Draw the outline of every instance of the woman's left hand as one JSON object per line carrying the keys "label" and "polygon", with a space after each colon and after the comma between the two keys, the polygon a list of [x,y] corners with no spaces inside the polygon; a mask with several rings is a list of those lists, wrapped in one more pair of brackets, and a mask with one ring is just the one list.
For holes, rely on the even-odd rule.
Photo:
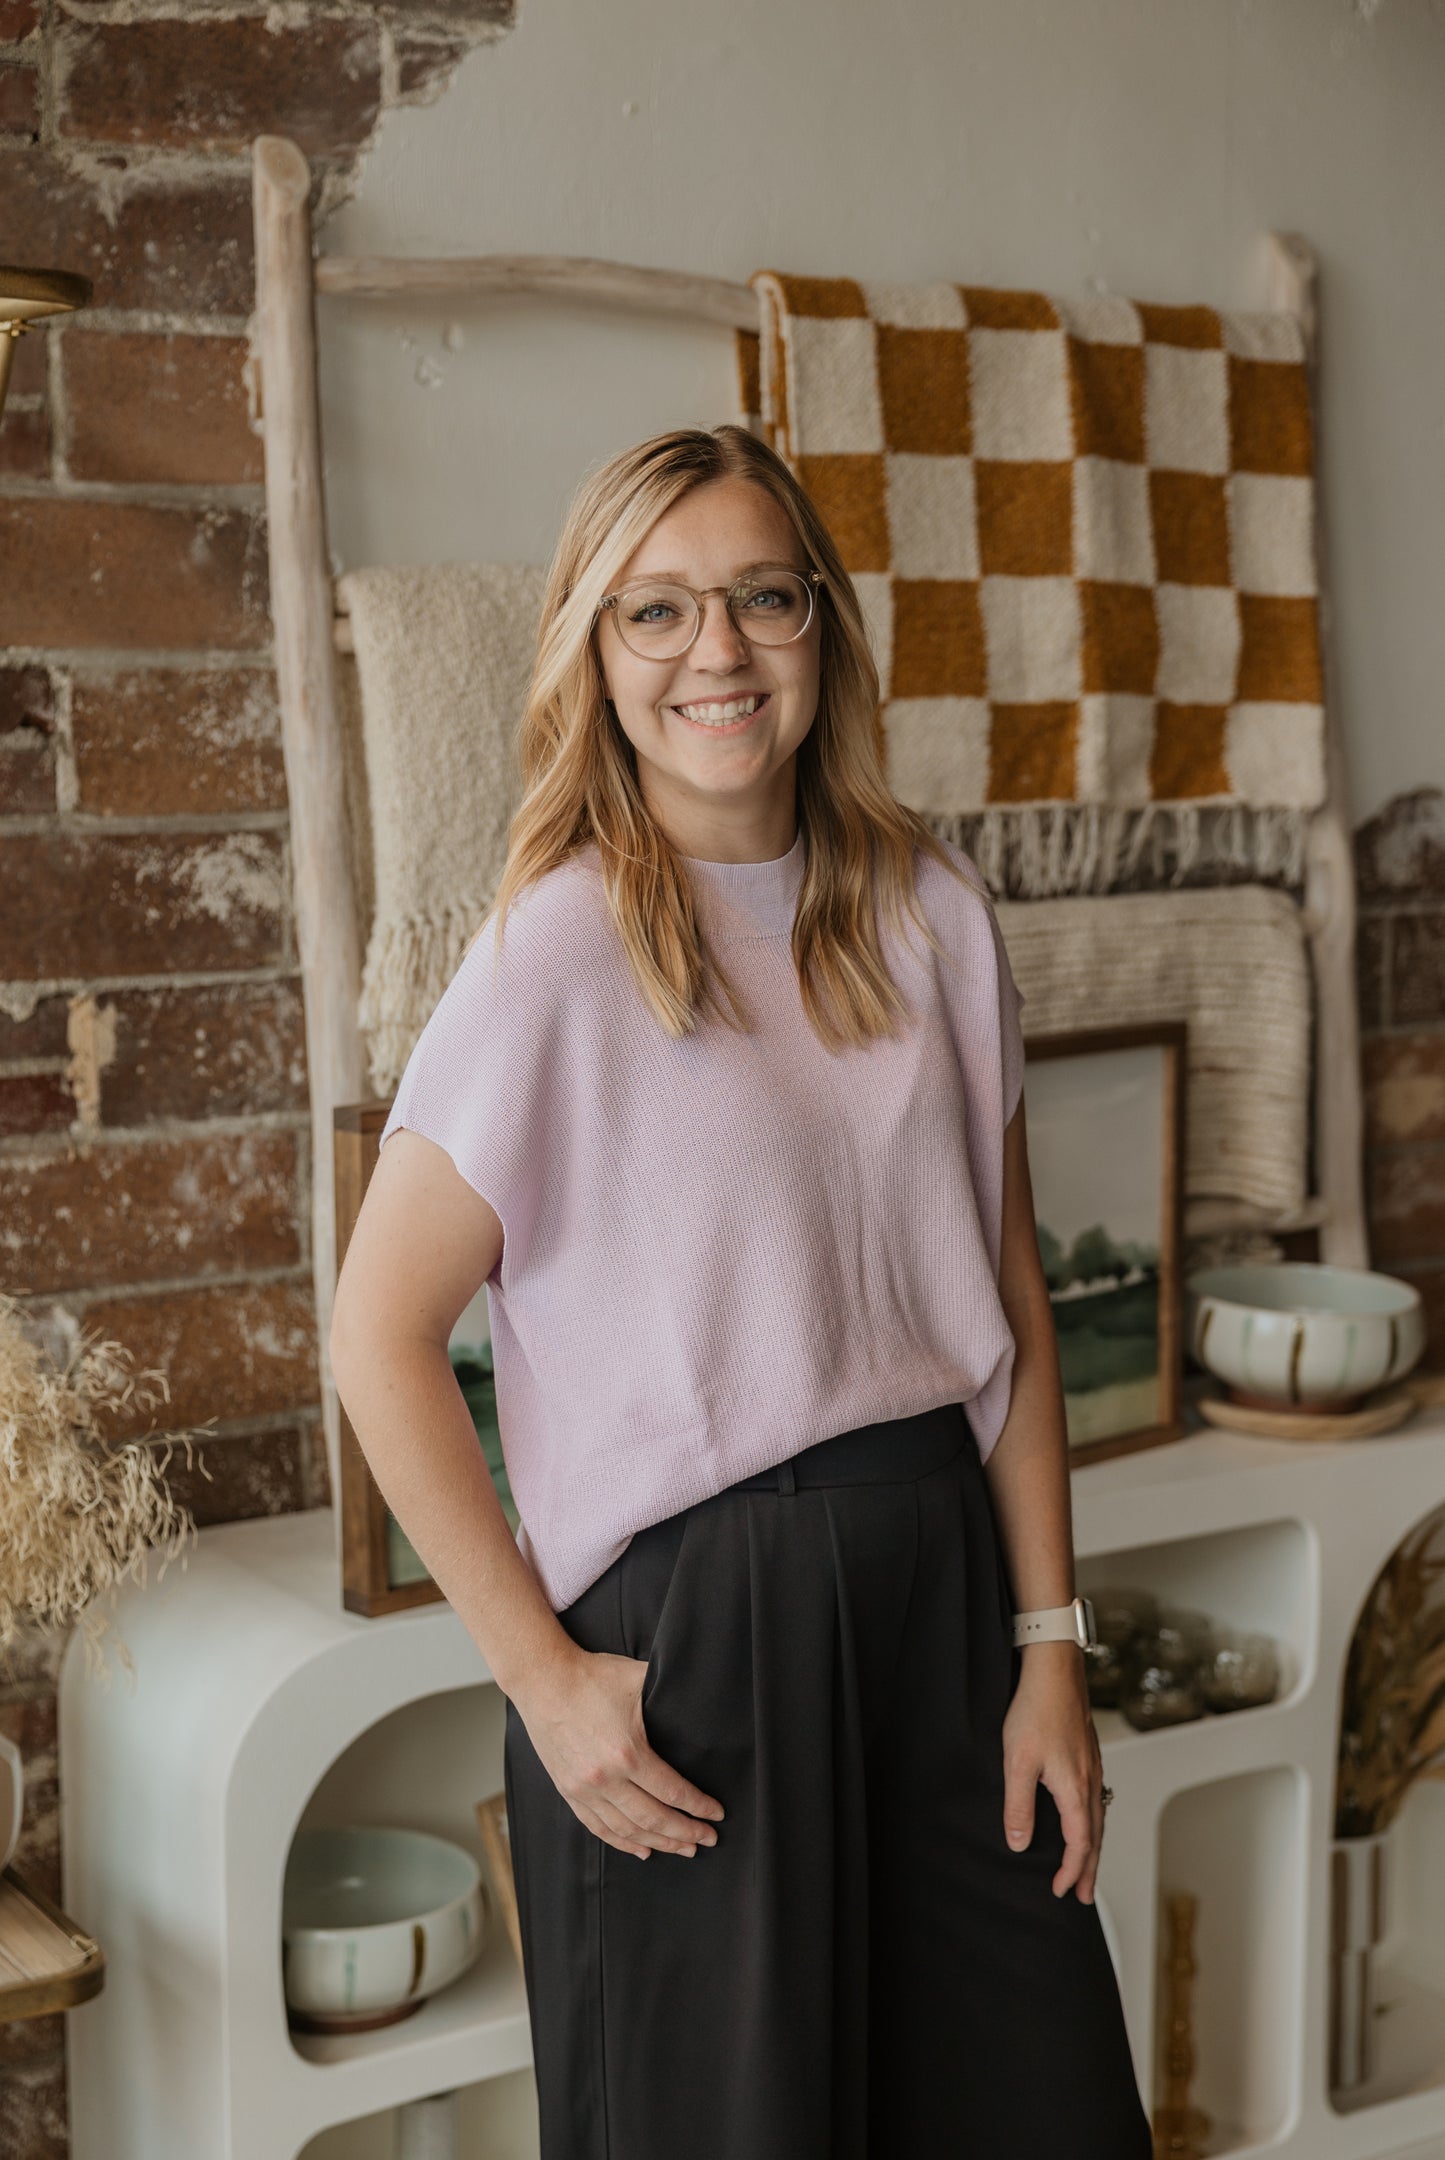
{"label": "woman's left hand", "polygon": [[1065,1855],[1051,1887],[1058,1897],[1076,1883],[1079,1901],[1092,1904],[1104,1829],[1102,1758],[1089,1702],[1083,1653],[1073,1642],[1063,1641],[1028,1644],[1021,1653],[1022,1671],[1002,1727],[1005,1778],[1004,1829],[1009,1845],[1016,1850],[1026,1849],[1033,1837],[1036,1784],[1044,1783],[1058,1807],[1066,1843]]}

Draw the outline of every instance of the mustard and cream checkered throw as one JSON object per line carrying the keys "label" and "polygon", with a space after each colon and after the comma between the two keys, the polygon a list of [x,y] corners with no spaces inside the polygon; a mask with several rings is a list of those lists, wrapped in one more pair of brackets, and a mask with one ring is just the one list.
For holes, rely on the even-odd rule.
{"label": "mustard and cream checkered throw", "polygon": [[1024,894],[1107,889],[1132,869],[1146,846],[1184,868],[1199,850],[1201,811],[1228,810],[1221,850],[1252,875],[1297,875],[1308,813],[1324,799],[1324,733],[1313,515],[1312,431],[1303,339],[1294,316],[942,284],[906,285],[758,272],[762,336],[737,334],[742,407],[805,484],[831,529],[859,592],[879,661],[886,760],[894,793],[975,854],[994,883]]}

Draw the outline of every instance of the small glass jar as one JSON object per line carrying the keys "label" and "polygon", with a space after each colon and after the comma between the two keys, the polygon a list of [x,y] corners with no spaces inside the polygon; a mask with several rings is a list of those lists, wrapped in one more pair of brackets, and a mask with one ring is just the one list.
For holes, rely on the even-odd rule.
{"label": "small glass jar", "polygon": [[1200,1681],[1206,1706],[1214,1713],[1260,1706],[1276,1699],[1280,1682],[1280,1665],[1277,1645],[1271,1637],[1263,1633],[1215,1628],[1212,1653],[1201,1666]]}
{"label": "small glass jar", "polygon": [[1118,1707],[1129,1724],[1142,1732],[1196,1720],[1204,1714],[1205,1705],[1200,1676],[1199,1650],[1183,1642],[1177,1634],[1153,1631],[1139,1638],[1124,1662]]}

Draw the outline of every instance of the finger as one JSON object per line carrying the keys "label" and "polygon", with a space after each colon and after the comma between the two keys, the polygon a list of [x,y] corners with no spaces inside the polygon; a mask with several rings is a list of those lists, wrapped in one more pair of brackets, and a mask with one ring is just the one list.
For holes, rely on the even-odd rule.
{"label": "finger", "polygon": [[1055,1895],[1063,1895],[1079,1878],[1094,1850],[1094,1835],[1087,1801],[1081,1792],[1071,1792],[1059,1802],[1059,1810],[1066,1841],[1064,1856],[1052,1885]]}
{"label": "finger", "polygon": [[649,1811],[639,1789],[629,1782],[591,1796],[591,1804],[618,1837],[660,1851],[691,1854],[695,1850],[700,1834],[699,1827],[682,1818],[676,1818],[683,1826],[681,1830],[667,1828],[646,1819]]}
{"label": "finger", "polygon": [[600,1841],[639,1859],[649,1858],[650,1848],[638,1843],[624,1840],[615,1835],[590,1808],[585,1808],[569,1802],[578,1820],[586,1830]]}
{"label": "finger", "polygon": [[1034,1829],[1037,1764],[1021,1761],[1005,1765],[1005,1794],[1003,1812],[1003,1823],[1006,1840],[1013,1849],[1022,1850],[1031,1843]]}
{"label": "finger", "polygon": [[635,1781],[650,1795],[665,1806],[683,1812],[699,1821],[710,1822],[724,1820],[725,1811],[721,1803],[685,1777],[655,1751],[644,1737],[638,1748],[639,1763],[632,1773]]}

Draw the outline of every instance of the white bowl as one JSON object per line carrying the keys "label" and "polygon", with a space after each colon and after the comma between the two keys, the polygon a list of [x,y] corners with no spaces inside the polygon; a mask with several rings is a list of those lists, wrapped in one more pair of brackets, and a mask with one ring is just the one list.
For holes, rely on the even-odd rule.
{"label": "white bowl", "polygon": [[481,1871],[475,1858],[461,1846],[428,1833],[389,1826],[302,1829],[294,1837],[286,1865],[282,1918],[284,1991],[288,2006],[304,2014],[332,2018],[373,2016],[417,2003],[458,1977],[477,1957],[484,1939]]}
{"label": "white bowl", "polygon": [[1186,1286],[1186,1339],[1193,1356],[1244,1401],[1312,1408],[1337,1408],[1409,1373],[1422,1355],[1426,1335],[1420,1296],[1410,1284],[1375,1272],[1306,1263],[1265,1263],[1203,1269],[1189,1276]]}

